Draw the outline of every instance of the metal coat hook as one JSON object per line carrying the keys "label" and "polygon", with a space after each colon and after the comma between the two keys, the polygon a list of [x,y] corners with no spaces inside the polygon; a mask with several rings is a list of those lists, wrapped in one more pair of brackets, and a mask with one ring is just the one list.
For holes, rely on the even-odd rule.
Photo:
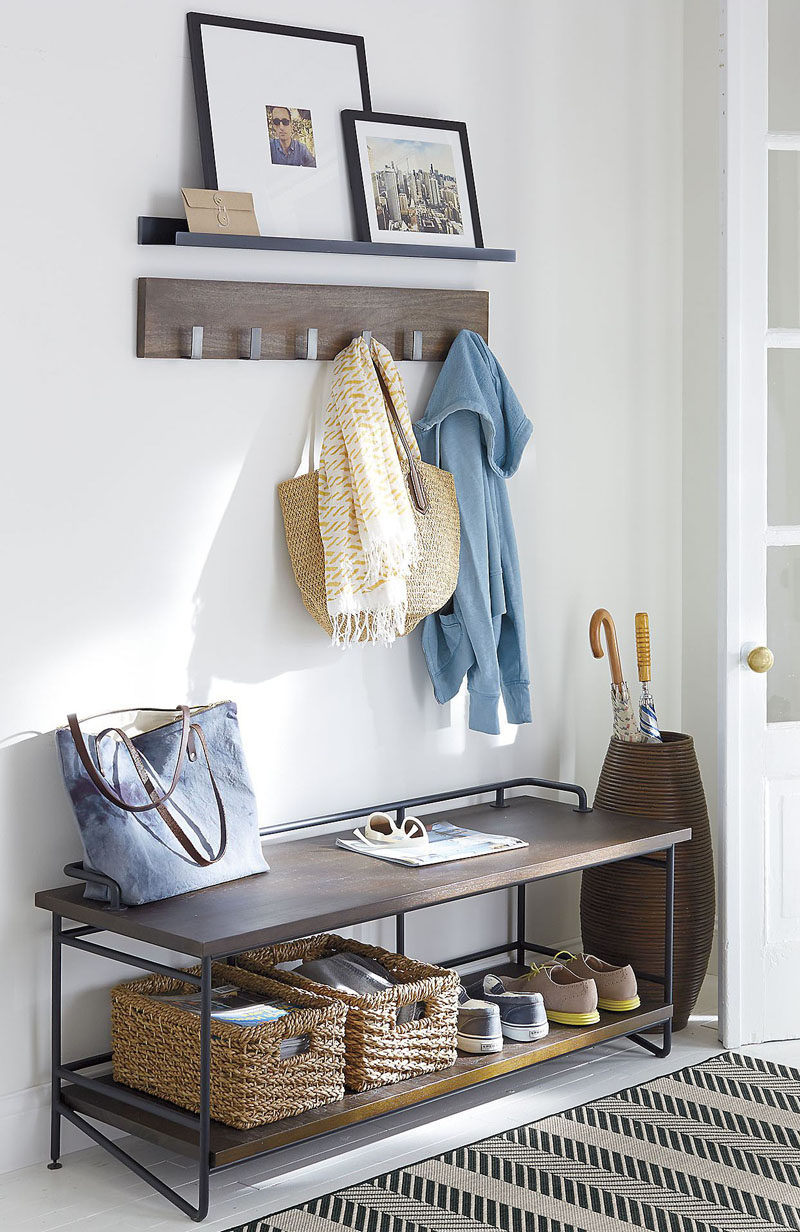
{"label": "metal coat hook", "polygon": [[191,331],[191,346],[190,359],[202,359],[203,355],[203,335],[204,331],[203,326],[194,325]]}
{"label": "metal coat hook", "polygon": [[371,345],[372,335],[372,331],[368,330],[363,330],[361,334],[362,339],[364,340],[368,347]]}
{"label": "metal coat hook", "polygon": [[296,358],[306,360],[316,360],[318,357],[318,328],[308,328],[305,330],[301,331],[296,334],[295,348],[295,354]]}
{"label": "metal coat hook", "polygon": [[261,360],[262,330],[260,327],[254,327],[250,329],[250,337],[249,360]]}
{"label": "metal coat hook", "polygon": [[423,354],[423,333],[422,329],[413,329],[411,334],[406,334],[406,344],[403,348],[404,354],[404,359],[411,360],[422,360]]}

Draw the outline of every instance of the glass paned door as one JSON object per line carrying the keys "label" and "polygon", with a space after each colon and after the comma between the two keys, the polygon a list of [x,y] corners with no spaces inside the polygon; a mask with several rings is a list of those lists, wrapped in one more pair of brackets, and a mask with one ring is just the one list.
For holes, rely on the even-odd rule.
{"label": "glass paned door", "polygon": [[795,0],[770,0],[768,13],[769,29],[769,75],[768,87],[769,109],[769,128],[771,132],[789,131],[800,132],[800,73],[798,69],[798,49],[800,45],[800,4]]}
{"label": "glass paned door", "polygon": [[769,171],[769,326],[774,327],[800,327],[800,155],[792,150],[772,149],[768,153]]}
{"label": "glass paned door", "polygon": [[768,483],[767,487],[768,521],[771,527],[800,525],[800,475],[798,465],[800,458],[800,349],[774,348],[768,352]]}
{"label": "glass paned door", "polygon": [[722,829],[723,895],[723,1040],[728,1046],[800,1035],[800,786],[800,71],[800,0],[724,0],[725,76],[722,93],[725,140],[727,542],[726,557],[725,756],[724,821]]}
{"label": "glass paned door", "polygon": [[800,721],[800,546],[770,546],[767,550],[767,643],[776,660],[767,677],[767,719],[770,724]]}

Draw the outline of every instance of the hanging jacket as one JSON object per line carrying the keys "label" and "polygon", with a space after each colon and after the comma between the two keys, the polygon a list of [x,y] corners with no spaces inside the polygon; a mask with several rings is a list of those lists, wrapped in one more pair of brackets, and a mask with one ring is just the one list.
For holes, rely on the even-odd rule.
{"label": "hanging jacket", "polygon": [[533,428],[497,360],[477,333],[462,330],[452,344],[422,419],[414,427],[423,460],[453,473],[460,512],[461,546],[459,575],[451,613],[427,616],[423,626],[422,644],[437,701],[444,704],[456,695],[466,675],[469,695],[469,728],[490,734],[500,734],[498,707],[501,693],[510,724],[531,722],[530,691],[521,582],[517,549],[505,480],[515,473]]}

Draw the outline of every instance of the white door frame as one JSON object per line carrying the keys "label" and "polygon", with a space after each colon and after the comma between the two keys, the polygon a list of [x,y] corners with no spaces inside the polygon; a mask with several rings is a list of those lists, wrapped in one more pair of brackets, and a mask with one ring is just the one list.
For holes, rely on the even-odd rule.
{"label": "white door frame", "polygon": [[746,669],[742,650],[767,638],[768,615],[775,617],[773,635],[786,655],[786,639],[779,608],[768,614],[767,561],[774,552],[775,582],[789,577],[790,562],[782,548],[800,548],[800,524],[770,527],[768,512],[768,356],[783,346],[800,353],[800,328],[769,328],[769,157],[773,149],[794,160],[795,175],[800,159],[800,132],[769,132],[768,0],[728,0],[724,6],[724,81],[722,115],[724,138],[724,308],[725,496],[724,638],[722,642],[722,816],[720,854],[721,880],[721,1039],[730,1047],[800,1034],[800,992],[796,975],[800,961],[800,906],[794,866],[800,849],[800,720],[767,722],[767,678]]}
{"label": "white door frame", "polygon": [[723,0],[722,171],[723,225],[723,354],[722,389],[725,437],[722,528],[725,540],[723,557],[722,720],[720,863],[720,1022],[723,1042],[730,1047],[763,1039],[763,999],[758,996],[763,970],[764,825],[765,805],[762,774],[751,770],[763,766],[763,710],[765,699],[763,679],[741,666],[742,646],[766,635],[766,586],[765,569],[766,483],[762,510],[752,508],[753,474],[766,477],[766,432],[752,430],[754,417],[745,408],[766,397],[767,257],[767,0]]}

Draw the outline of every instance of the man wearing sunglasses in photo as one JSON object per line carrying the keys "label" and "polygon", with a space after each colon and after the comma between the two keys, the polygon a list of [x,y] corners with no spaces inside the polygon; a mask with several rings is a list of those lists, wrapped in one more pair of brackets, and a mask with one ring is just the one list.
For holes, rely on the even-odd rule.
{"label": "man wearing sunglasses in photo", "polygon": [[272,130],[276,135],[270,138],[271,163],[278,165],[309,167],[316,168],[316,162],[306,145],[294,136],[294,128],[290,108],[282,106],[271,107],[271,120]]}

